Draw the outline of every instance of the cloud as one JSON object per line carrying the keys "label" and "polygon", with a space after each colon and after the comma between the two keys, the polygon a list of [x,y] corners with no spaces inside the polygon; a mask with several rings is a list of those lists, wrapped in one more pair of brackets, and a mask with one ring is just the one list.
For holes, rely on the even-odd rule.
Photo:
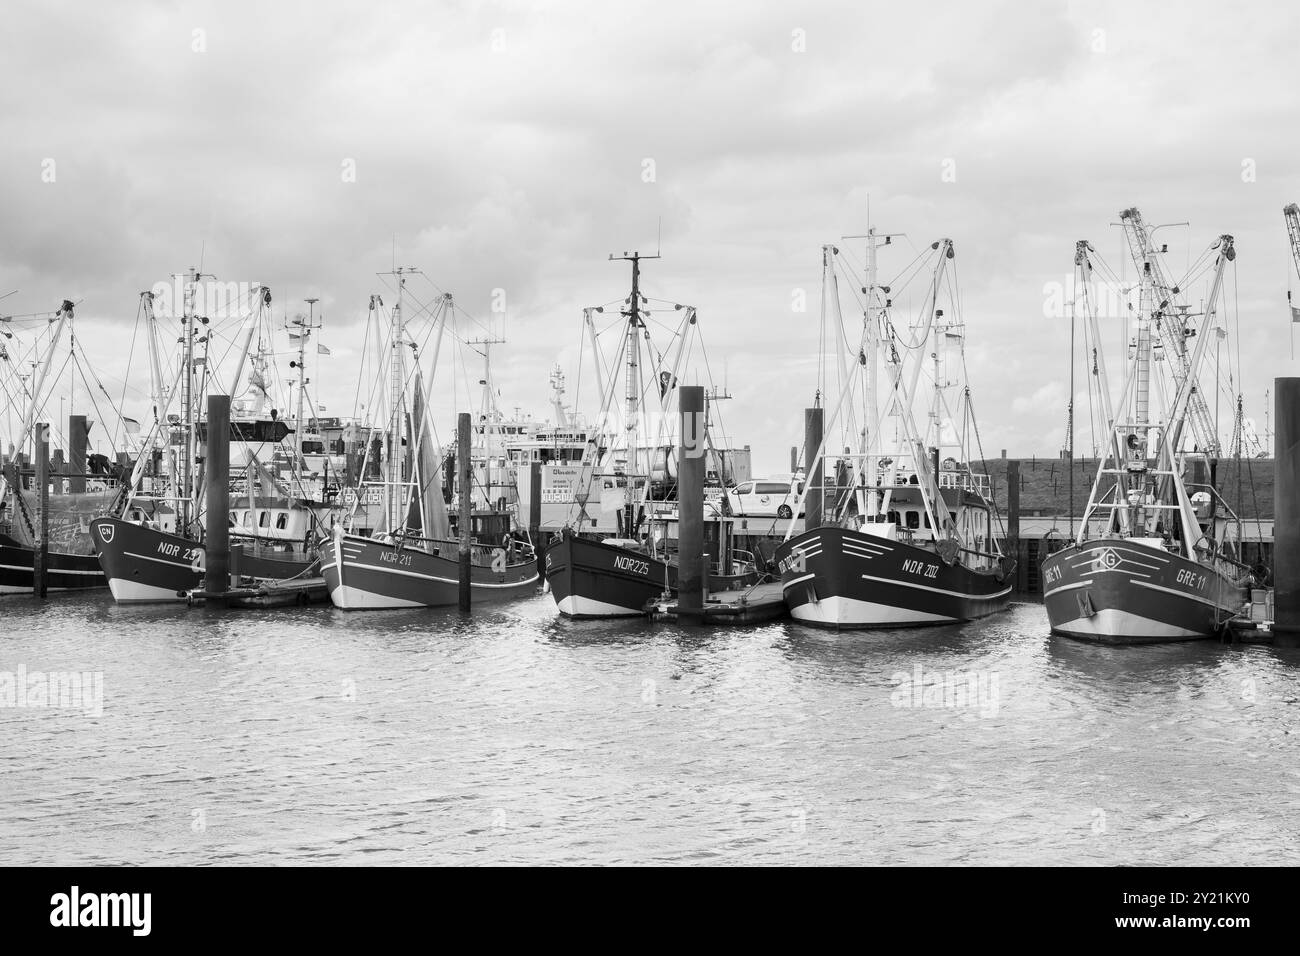
{"label": "cloud", "polygon": [[[389,290],[392,264],[421,268],[412,295],[450,289],[466,314],[510,341],[493,356],[504,402],[545,414],[550,367],[577,359],[582,308],[626,296],[627,270],[607,254],[662,245],[664,259],[646,264],[646,293],[697,307],[714,376],[727,376],[726,424],[733,440],[753,445],[760,470],[782,470],[816,388],[820,246],[875,224],[908,235],[882,269],[903,269],[911,251],[952,236],[980,430],[987,445],[1030,455],[1063,426],[1069,323],[1043,317],[1043,284],[1070,274],[1075,240],[1087,236],[1116,269],[1122,256],[1117,211],[1137,203],[1152,222],[1191,221],[1167,232],[1171,261],[1192,261],[1222,231],[1238,237],[1226,300],[1242,335],[1230,385],[1260,407],[1268,378],[1296,370],[1283,343],[1289,257],[1279,207],[1300,197],[1300,160],[1290,101],[1297,13],[1283,3],[1268,6],[1269,25],[1216,3],[1145,7],[1116,3],[950,3],[904,6],[667,3],[629,8],[590,3],[398,4],[369,9],[338,3],[23,7],[9,12],[0,45],[0,203],[6,212],[0,266],[6,311],[28,312],[80,298],[79,331],[96,339],[90,358],[111,378],[128,378],[128,345],[140,290],[200,262],[224,281],[266,281],[287,314],[318,296],[333,354],[316,375],[330,410],[353,408],[368,295]],[[810,312],[792,312],[793,290],[806,290]],[[56,162],[55,182],[41,180],[45,160]]]}

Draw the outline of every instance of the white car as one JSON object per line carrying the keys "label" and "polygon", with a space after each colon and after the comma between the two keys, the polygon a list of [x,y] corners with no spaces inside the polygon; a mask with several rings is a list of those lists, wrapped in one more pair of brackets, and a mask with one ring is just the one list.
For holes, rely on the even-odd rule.
{"label": "white car", "polygon": [[744,482],[726,492],[733,514],[747,516],[791,518],[797,506],[801,518],[804,513],[799,500],[804,488],[803,475],[778,475]]}

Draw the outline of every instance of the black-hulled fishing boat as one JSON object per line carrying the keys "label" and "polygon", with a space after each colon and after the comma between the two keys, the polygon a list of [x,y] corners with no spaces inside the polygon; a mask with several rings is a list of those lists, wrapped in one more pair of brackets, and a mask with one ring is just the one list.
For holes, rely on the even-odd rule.
{"label": "black-hulled fishing boat", "polygon": [[[164,530],[159,523],[169,517],[165,508],[146,518],[137,500],[135,518],[107,516],[92,519],[90,527],[98,561],[113,596],[118,603],[158,603],[187,601],[189,592],[203,585],[206,563],[206,550],[202,533],[188,536]],[[319,514],[311,501],[282,499],[255,502],[255,508],[233,509],[230,516],[222,516],[232,524],[230,572],[234,584],[264,583],[311,577],[319,560],[315,547]],[[237,516],[250,513],[269,518],[267,531],[260,535],[240,531]]]}
{"label": "black-hulled fishing boat", "polygon": [[[118,471],[111,467],[106,455],[87,455],[90,423],[84,415],[70,414],[66,422],[69,459],[62,468],[50,468],[44,519],[45,532],[44,589],[51,592],[103,588],[108,584],[95,554],[89,530],[90,519],[105,513],[117,496]],[[32,593],[35,585],[35,550],[40,537],[39,495],[35,480],[36,468],[23,464],[24,455],[18,454],[0,470],[0,594]],[[35,367],[30,389],[24,384],[20,389],[28,394],[28,405],[15,448],[25,448],[33,437],[40,408],[50,403],[55,387],[54,357],[66,338],[69,353],[62,362],[87,375],[86,359],[74,335],[74,304],[66,299],[53,315],[29,317],[49,328],[49,339]],[[6,347],[0,343],[0,359],[10,359]]]}
{"label": "black-hulled fishing boat", "polygon": [[[936,307],[945,264],[953,255],[950,239],[934,243],[935,260],[925,300],[927,309],[912,337],[899,336],[890,318],[890,289],[876,282],[876,252],[890,239],[871,230],[867,237],[866,281],[851,284],[863,289],[863,331],[852,361],[842,367],[843,390],[826,428],[826,437],[806,471],[820,476],[831,434],[838,425],[846,452],[831,472],[837,476],[832,492],[816,486],[816,476],[806,484],[804,495],[818,495],[807,530],[784,541],[776,551],[786,603],[793,618],[804,623],[838,629],[934,625],[976,618],[1004,609],[1010,598],[1009,566],[998,549],[995,531],[997,518],[986,475],[977,474],[968,466],[973,417],[964,380],[964,326]],[[926,434],[916,427],[912,407],[923,356],[933,359],[935,387]],[[839,338],[837,247],[823,249],[827,300],[832,303]],[[957,389],[964,405],[960,422],[955,420],[947,395]],[[877,369],[886,371],[888,399],[879,403]],[[940,464],[941,453],[950,446],[957,453]],[[884,439],[885,426],[893,423],[893,438]]]}
{"label": "black-hulled fishing boat", "polygon": [[[346,610],[455,606],[459,599],[459,542],[415,537],[369,538],[344,534],[340,525],[333,538],[321,547],[322,570],[333,605]],[[471,600],[477,604],[512,600],[536,594],[539,581],[537,562],[530,553],[523,557],[507,548],[474,545],[471,549]]]}
{"label": "black-hulled fishing boat", "polygon": [[[346,532],[343,524],[337,524],[331,537],[320,545],[321,568],[333,605],[346,610],[452,606],[459,602],[460,542],[452,538],[443,487],[440,450],[435,449],[431,416],[419,367],[419,352],[402,316],[406,269],[395,272],[398,294],[388,325],[391,354],[388,371],[390,382],[382,487],[384,506],[383,525],[368,536]],[[470,589],[472,603],[505,601],[534,594],[540,579],[535,554],[525,545],[501,539],[484,543],[470,542]],[[431,368],[436,372],[438,352],[453,300],[444,294],[434,314],[435,330]],[[383,307],[380,296],[371,296],[371,321],[378,321]],[[470,474],[464,475],[460,491],[468,503]],[[368,450],[381,443],[370,441]]]}
{"label": "black-hulled fishing boat", "polygon": [[[577,618],[607,618],[645,615],[649,602],[672,594],[677,588],[677,565],[671,529],[675,521],[674,490],[664,490],[662,500],[651,500],[653,471],[669,474],[675,466],[675,455],[663,451],[664,434],[650,442],[638,443],[638,438],[651,430],[643,371],[648,300],[640,293],[640,260],[658,257],[635,254],[609,258],[630,261],[632,268],[631,294],[625,301],[623,335],[619,351],[624,359],[624,416],[620,435],[598,452],[599,436],[590,436],[588,452],[587,489],[577,497],[581,509],[543,554],[543,572],[560,614]],[[721,513],[705,524],[710,551],[708,574],[709,590],[727,590],[758,579],[753,564],[732,553],[730,517]],[[695,309],[675,304],[673,311],[684,311],[675,361],[670,368],[652,370],[650,393],[657,391],[657,406],[651,409],[661,423],[669,419],[668,409],[686,350],[687,333],[696,327]],[[586,532],[586,507],[592,483],[603,484],[602,508],[611,497],[618,521],[618,537]],[[615,390],[612,386],[604,390],[605,404],[597,420],[606,421]],[[709,443],[708,454],[722,472],[724,460]]]}
{"label": "black-hulled fishing boat", "polygon": [[[254,350],[253,337],[269,323],[271,296],[266,287],[256,287],[237,353],[241,358],[232,380],[238,384],[249,356],[253,357],[254,374],[249,376],[249,392],[258,394],[247,415],[230,423],[231,458],[247,471],[247,494],[232,497],[230,510],[219,515],[200,514],[198,502],[202,495],[203,475],[194,466],[207,458],[201,453],[208,438],[205,423],[199,420],[194,367],[206,364],[207,356],[195,357],[195,343],[211,338],[199,333],[208,320],[195,314],[195,295],[201,276],[192,269],[186,277],[183,312],[180,316],[183,367],[178,388],[164,389],[156,340],[152,291],[141,294],[142,312],[148,321],[148,343],[151,351],[155,417],[153,434],[166,444],[152,455],[141,454],[114,512],[91,521],[90,531],[95,551],[115,600],[121,603],[181,602],[203,583],[205,564],[204,527],[213,519],[230,525],[231,575],[235,582],[267,582],[309,576],[318,560],[315,552],[329,507],[280,487],[259,457],[258,449],[276,448],[293,430],[273,412],[269,417],[262,414],[266,391],[258,364],[267,348],[261,340]],[[169,460],[166,474],[154,473],[148,493],[142,488],[149,459]],[[169,416],[171,403],[180,398],[181,413]]]}
{"label": "black-hulled fishing boat", "polygon": [[[575,618],[601,618],[645,615],[648,604],[675,593],[678,586],[678,566],[675,554],[653,551],[650,546],[634,540],[584,538],[567,529],[544,553],[545,576],[560,614]],[[712,553],[709,558],[708,588],[710,593],[731,590],[755,583],[757,575],[751,563],[734,560],[729,568]],[[706,532],[711,538],[719,526],[716,521],[706,521]]]}
{"label": "black-hulled fishing boat", "polygon": [[[1184,474],[1190,457],[1183,447],[1188,438],[1204,454],[1218,455],[1218,440],[1197,389],[1198,374],[1214,329],[1213,321],[1227,264],[1236,258],[1232,236],[1223,234],[1210,249],[1217,250],[1211,286],[1199,324],[1189,323],[1189,310],[1173,304],[1178,290],[1165,281],[1150,234],[1135,209],[1122,214],[1141,274],[1140,299],[1121,398],[1113,410],[1105,383],[1104,356],[1098,359],[1107,424],[1107,453],[1101,460],[1077,534],[1068,546],[1046,557],[1042,566],[1044,601],[1053,633],[1101,643],[1144,643],[1209,638],[1218,635],[1244,605],[1253,575],[1231,552],[1227,522],[1214,516],[1231,514],[1212,487],[1202,488],[1195,502]],[[1151,387],[1156,374],[1166,376],[1173,398],[1164,421],[1152,417],[1150,403],[1166,389]],[[1090,271],[1089,246],[1083,241],[1076,247],[1076,264]],[[1093,342],[1098,340],[1096,315],[1088,312]],[[1163,361],[1152,363],[1157,349]]]}
{"label": "black-hulled fishing boat", "polygon": [[[48,591],[63,591],[105,587],[108,583],[94,552],[76,553],[64,550],[50,550],[48,554],[45,566],[46,584]],[[34,586],[34,548],[0,532],[0,594],[31,594]]]}

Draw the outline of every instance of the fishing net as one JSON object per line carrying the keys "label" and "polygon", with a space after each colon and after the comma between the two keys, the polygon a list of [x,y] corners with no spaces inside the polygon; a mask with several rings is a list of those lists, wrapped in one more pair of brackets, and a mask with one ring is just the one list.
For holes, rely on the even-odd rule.
{"label": "fishing net", "polygon": [[[112,487],[101,490],[55,495],[49,497],[48,526],[49,550],[72,554],[93,554],[94,550],[89,531],[91,520],[107,512],[116,492]],[[11,492],[3,499],[3,514],[0,518],[0,529],[25,547],[35,547],[34,525],[36,520],[38,502],[35,494],[29,491]]]}

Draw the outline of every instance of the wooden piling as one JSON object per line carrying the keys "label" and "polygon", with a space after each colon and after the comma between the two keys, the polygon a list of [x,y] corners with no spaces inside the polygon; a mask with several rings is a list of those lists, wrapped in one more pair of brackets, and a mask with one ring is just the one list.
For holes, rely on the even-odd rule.
{"label": "wooden piling", "polygon": [[704,526],[704,486],[707,443],[705,433],[704,386],[680,386],[678,390],[680,419],[678,457],[678,587],[677,618],[680,623],[697,624],[702,622],[707,575]]}
{"label": "wooden piling", "polygon": [[1028,564],[1020,546],[1020,461],[1015,459],[1009,459],[1006,463],[1007,493],[1007,523],[1006,528],[1007,542],[1006,553],[1014,556],[1016,560],[1015,589],[1022,592],[1028,588]]}
{"label": "wooden piling", "polygon": [[1300,646],[1300,377],[1280,377],[1275,379],[1274,396],[1275,475],[1274,480],[1274,587],[1275,645],[1287,647]]}
{"label": "wooden piling", "polygon": [[221,596],[229,590],[230,566],[229,524],[230,398],[225,395],[208,395],[207,400],[206,496],[205,553],[205,575],[204,588],[208,600],[223,603]]}
{"label": "wooden piling", "polygon": [[[824,459],[819,459],[814,462],[823,440],[823,420],[824,410],[820,407],[805,409],[805,433],[804,450],[805,478],[807,482],[805,504],[805,531],[821,527],[824,507],[824,484],[823,479]],[[791,520],[798,517],[794,515]]]}
{"label": "wooden piling", "polygon": [[530,465],[528,525],[528,532],[531,542],[535,548],[540,548],[541,520],[541,462],[532,462]]}
{"label": "wooden piling", "polygon": [[458,457],[459,503],[458,531],[459,541],[459,610],[468,613],[471,609],[471,501],[472,475],[471,450],[471,417],[469,413],[459,413],[458,418]]}
{"label": "wooden piling", "polygon": [[38,506],[36,537],[33,558],[33,592],[35,596],[44,599],[47,594],[49,488],[49,423],[37,423],[35,431],[35,489]]}
{"label": "wooden piling", "polygon": [[70,415],[68,421],[69,463],[68,461],[69,489],[70,493],[84,493],[86,489],[88,431],[87,417],[83,415]]}

